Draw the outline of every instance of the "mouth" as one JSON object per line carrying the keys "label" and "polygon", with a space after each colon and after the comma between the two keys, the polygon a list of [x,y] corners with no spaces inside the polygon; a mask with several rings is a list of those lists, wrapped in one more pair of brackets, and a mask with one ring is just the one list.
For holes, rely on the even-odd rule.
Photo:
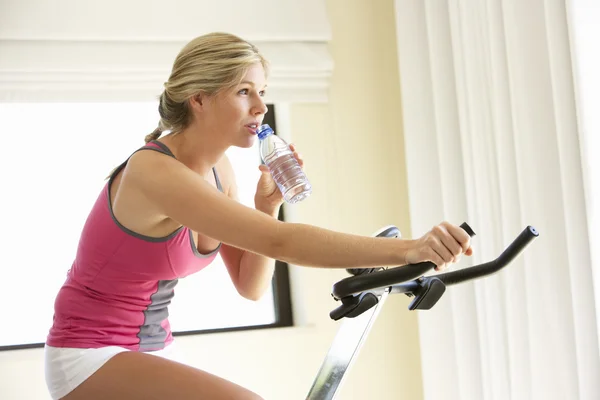
{"label": "mouth", "polygon": [[258,123],[251,123],[244,126],[253,134],[256,134],[256,132],[258,128]]}

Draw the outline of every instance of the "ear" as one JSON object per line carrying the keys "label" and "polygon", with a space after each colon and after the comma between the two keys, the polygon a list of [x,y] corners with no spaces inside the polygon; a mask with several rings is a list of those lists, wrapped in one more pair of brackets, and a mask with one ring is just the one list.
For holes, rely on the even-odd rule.
{"label": "ear", "polygon": [[206,95],[202,93],[200,93],[193,96],[189,99],[189,104],[192,110],[201,112],[204,109],[206,100]]}

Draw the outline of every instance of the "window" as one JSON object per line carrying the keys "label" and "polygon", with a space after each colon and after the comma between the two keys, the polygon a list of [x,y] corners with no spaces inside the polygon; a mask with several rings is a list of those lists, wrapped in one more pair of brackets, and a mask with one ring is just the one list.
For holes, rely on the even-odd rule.
{"label": "window", "polygon": [[[73,261],[80,233],[88,213],[104,185],[110,171],[144,143],[142,138],[156,127],[158,120],[156,102],[137,103],[0,103],[0,117],[3,129],[3,150],[0,165],[3,187],[0,202],[4,216],[0,235],[4,306],[3,319],[12,329],[0,329],[0,350],[43,346],[52,322],[54,299]],[[272,288],[259,302],[244,300],[235,290],[220,257],[200,273],[180,280],[170,309],[170,320],[174,335],[229,330],[292,325],[287,265],[278,262]],[[259,162],[258,145],[251,149],[230,148],[227,153],[235,169],[242,204],[253,206],[253,199],[259,172],[257,167]],[[265,122],[274,127],[274,108],[271,104]]]}

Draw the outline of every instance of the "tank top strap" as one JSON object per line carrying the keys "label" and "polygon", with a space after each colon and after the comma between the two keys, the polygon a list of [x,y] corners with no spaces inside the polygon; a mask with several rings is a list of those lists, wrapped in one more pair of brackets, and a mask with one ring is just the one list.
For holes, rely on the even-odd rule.
{"label": "tank top strap", "polygon": [[212,168],[215,179],[216,185],[219,191],[223,192],[223,191],[220,180],[217,173],[216,168],[212,167],[214,168]]}
{"label": "tank top strap", "polygon": [[[154,150],[174,158],[176,159],[175,155],[172,152],[165,144],[156,140],[152,140],[132,153],[123,163],[114,170],[110,177],[111,180],[123,169],[133,154],[137,153],[138,151],[145,150]],[[213,166],[212,170],[215,178],[216,185],[219,191],[223,192],[222,186],[216,170]]]}
{"label": "tank top strap", "polygon": [[172,157],[177,158],[175,156],[167,146],[163,143],[156,140],[153,140],[149,142],[144,146],[137,150],[138,151],[146,149],[152,149]]}
{"label": "tank top strap", "polygon": [[172,157],[176,158],[167,146],[160,142],[154,140],[147,143],[143,146],[134,151],[130,156],[117,167],[113,170],[109,177],[109,181],[112,181],[117,174],[124,168],[129,160],[133,155],[139,151],[144,150],[154,150]]}
{"label": "tank top strap", "polygon": [[[148,148],[148,147],[157,149],[157,150],[173,157],[174,158],[176,158],[169,148],[163,143],[155,140],[154,140],[150,142],[145,146],[144,147]],[[223,192],[222,186],[215,167],[212,168],[212,169],[215,179],[216,185],[219,191]]]}

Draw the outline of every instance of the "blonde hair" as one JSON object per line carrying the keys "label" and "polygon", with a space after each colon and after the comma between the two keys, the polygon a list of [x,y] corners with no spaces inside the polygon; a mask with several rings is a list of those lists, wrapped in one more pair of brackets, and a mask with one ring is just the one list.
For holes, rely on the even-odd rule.
{"label": "blonde hair", "polygon": [[238,85],[249,67],[260,62],[268,75],[268,62],[254,45],[232,34],[216,32],[197,37],[184,46],[176,58],[169,79],[164,85],[164,90],[159,99],[159,109],[160,120],[157,128],[145,138],[146,143],[159,138],[163,131],[168,130],[174,133],[179,133],[189,125],[190,119],[188,100],[199,93],[204,93],[210,96],[215,94],[222,90]]}

